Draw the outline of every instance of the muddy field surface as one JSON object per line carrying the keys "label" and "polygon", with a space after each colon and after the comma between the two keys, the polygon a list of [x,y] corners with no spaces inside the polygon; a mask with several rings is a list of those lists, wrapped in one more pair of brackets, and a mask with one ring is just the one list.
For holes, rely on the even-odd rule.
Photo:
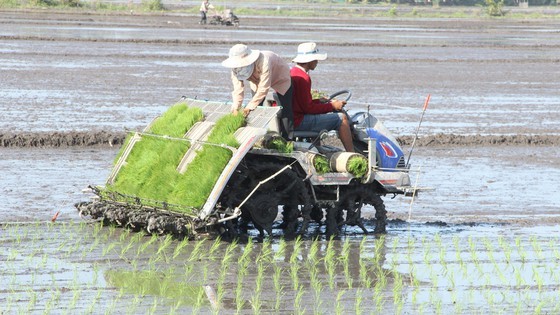
{"label": "muddy field surface", "polygon": [[[560,70],[560,21],[522,20],[256,18],[241,17],[241,27],[197,26],[197,17],[184,14],[148,16],[3,11],[0,17],[0,188],[3,198],[0,208],[0,257],[4,262],[0,271],[0,313],[129,313],[212,312],[217,293],[219,309],[227,313],[378,312],[401,313],[558,313],[560,306],[556,300],[560,286],[558,235],[560,231],[560,132],[560,100],[557,87]],[[233,44],[243,41],[253,48],[273,50],[290,61],[299,42],[315,40],[329,57],[312,73],[314,88],[329,92],[350,88],[354,94],[347,108],[351,111],[369,110],[402,140],[408,152],[420,118],[425,97],[432,94],[411,161],[420,174],[415,180],[419,186],[434,188],[415,199],[385,198],[389,221],[387,237],[361,237],[359,230],[348,228],[344,238],[335,242],[337,277],[328,278],[329,242],[307,240],[301,245],[273,240],[271,244],[255,244],[251,255],[243,245],[233,246],[235,268],[228,269],[221,258],[228,254],[228,244],[217,245],[215,255],[203,256],[201,252],[211,253],[212,243],[181,247],[179,240],[151,239],[82,220],[72,204],[89,199],[81,190],[90,184],[102,184],[109,174],[115,156],[126,132],[142,128],[182,96],[229,101],[230,85],[227,71],[220,64]],[[177,287],[173,279],[193,284],[173,291],[153,290],[154,281]],[[247,266],[248,276],[239,278],[246,257],[272,264]],[[313,261],[322,261],[321,277],[315,278]],[[374,208],[367,208],[364,217],[374,217]],[[291,258],[301,262],[300,269],[294,270]],[[313,246],[319,246],[318,255],[310,259]],[[320,235],[325,227],[314,226],[311,230]],[[121,279],[137,277],[136,286]],[[51,223],[52,216],[60,211],[56,224]],[[224,276],[209,271],[223,269]],[[273,275],[281,269],[278,283]],[[298,284],[294,274],[303,278]]]}
{"label": "muddy field surface", "polygon": [[[538,196],[543,200],[554,197],[555,186],[547,183],[558,168],[559,158],[556,148],[560,142],[560,117],[557,81],[560,70],[560,21],[549,21],[364,19],[243,18],[240,28],[197,25],[197,17],[180,14],[157,16],[75,14],[7,11],[0,17],[2,84],[0,88],[0,139],[5,170],[14,170],[13,178],[2,176],[4,190],[24,189],[31,186],[20,182],[30,179],[47,196],[59,195],[58,186],[52,184],[52,176],[34,175],[39,169],[32,165],[53,163],[50,167],[63,173],[62,178],[76,178],[76,186],[102,182],[112,162],[111,156],[120,145],[127,131],[141,129],[183,95],[213,100],[229,100],[230,85],[227,70],[220,65],[231,44],[247,41],[253,48],[274,50],[288,60],[293,57],[298,42],[314,39],[330,57],[313,72],[314,87],[328,92],[349,88],[354,94],[348,106],[350,112],[370,109],[407,147],[416,132],[426,94],[433,95],[419,132],[418,148],[413,159],[414,165],[433,164],[425,166],[419,183],[438,189],[422,198],[452,198],[451,194],[441,192],[442,186],[450,185],[454,194],[464,195],[465,185],[478,185],[501,167],[499,178],[513,186],[508,189],[517,196]],[[497,213],[463,204],[459,210],[452,204],[437,202],[450,210],[434,212],[433,216],[468,211],[491,217]],[[467,196],[474,199],[504,195],[502,185]],[[99,176],[90,179],[82,165],[101,162]],[[5,213],[8,221],[23,214],[13,208]],[[431,173],[449,174],[446,180],[431,180]],[[507,165],[529,173],[514,180],[522,172],[504,171]],[[523,190],[513,187],[520,181],[525,182]],[[543,205],[558,207],[558,203],[542,201]],[[82,147],[93,147],[94,155]],[[431,212],[429,206],[418,213]],[[528,182],[532,173],[536,182]]]}

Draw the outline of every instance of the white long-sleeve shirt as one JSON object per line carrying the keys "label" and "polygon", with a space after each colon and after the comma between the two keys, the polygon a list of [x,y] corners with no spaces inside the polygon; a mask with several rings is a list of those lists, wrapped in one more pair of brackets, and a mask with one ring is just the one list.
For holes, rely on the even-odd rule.
{"label": "white long-sleeve shirt", "polygon": [[[287,62],[275,53],[270,51],[261,51],[259,57],[255,62],[255,66],[252,74],[248,79],[253,96],[245,108],[252,109],[257,107],[265,98],[270,88],[280,94],[284,95],[291,86],[290,68]],[[233,86],[232,98],[233,98],[232,110],[240,110],[244,98],[245,86],[243,80],[238,80],[232,70],[231,75]]]}

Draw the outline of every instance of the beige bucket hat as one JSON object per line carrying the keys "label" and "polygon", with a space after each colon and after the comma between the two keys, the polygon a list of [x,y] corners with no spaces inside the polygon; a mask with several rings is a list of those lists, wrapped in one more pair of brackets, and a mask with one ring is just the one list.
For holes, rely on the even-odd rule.
{"label": "beige bucket hat", "polygon": [[316,43],[312,42],[301,43],[298,47],[297,55],[292,61],[295,63],[307,63],[315,60],[319,60],[319,61],[327,59],[327,53],[320,54],[318,49]]}
{"label": "beige bucket hat", "polygon": [[228,58],[222,62],[222,66],[229,68],[239,68],[247,66],[253,63],[258,59],[260,52],[259,50],[253,50],[249,49],[246,45],[242,44],[235,44],[229,51],[229,58]]}

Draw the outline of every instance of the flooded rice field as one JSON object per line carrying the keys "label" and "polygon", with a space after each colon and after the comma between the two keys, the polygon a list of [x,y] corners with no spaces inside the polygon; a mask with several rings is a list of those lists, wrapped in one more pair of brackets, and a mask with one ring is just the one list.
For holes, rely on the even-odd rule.
{"label": "flooded rice field", "polygon": [[[560,150],[560,100],[557,87],[560,70],[560,21],[521,20],[253,18],[242,17],[239,29],[196,25],[197,17],[179,14],[154,16],[39,13],[5,11],[0,17],[0,157],[2,202],[0,212],[0,314],[25,313],[121,313],[138,314],[199,313],[282,314],[339,313],[463,314],[514,313],[556,314],[560,312],[559,236],[560,228]],[[323,226],[313,225],[300,241],[284,241],[279,235],[262,243],[237,244],[212,240],[192,241],[142,234],[108,226],[80,217],[73,204],[89,199],[81,190],[90,184],[104,184],[125,131],[141,128],[182,96],[229,101],[230,85],[227,71],[220,64],[233,44],[243,41],[256,49],[270,49],[291,60],[299,42],[315,40],[329,57],[312,73],[314,88],[330,92],[349,88],[353,93],[349,111],[369,110],[397,136],[409,139],[415,134],[426,94],[432,94],[411,163],[421,174],[415,179],[419,186],[434,188],[414,199],[385,197],[389,220],[387,236],[362,235],[360,228],[347,228],[340,239],[326,241]],[[365,210],[366,228],[372,230],[373,207]],[[105,142],[86,137],[74,142],[74,133],[105,137]]]}
{"label": "flooded rice field", "polygon": [[382,237],[348,235],[341,241],[299,240],[289,242],[279,239],[258,243],[238,244],[219,241],[181,241],[166,237],[148,236],[98,224],[90,224],[83,222],[49,224],[7,225],[2,227],[3,264],[0,268],[2,307],[4,313],[104,313],[133,314],[238,313],[243,314],[266,313],[290,314],[325,313],[401,313],[405,314],[522,313],[553,314],[559,312],[558,297],[559,270],[558,229],[547,229],[549,233],[531,235],[510,233],[496,234],[487,226],[476,232],[467,227],[452,230],[435,227],[430,230],[391,233]]}

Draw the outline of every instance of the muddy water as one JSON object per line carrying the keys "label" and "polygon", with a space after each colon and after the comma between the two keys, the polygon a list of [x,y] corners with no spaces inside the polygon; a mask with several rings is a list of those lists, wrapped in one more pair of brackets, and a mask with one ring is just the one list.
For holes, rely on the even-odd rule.
{"label": "muddy water", "polygon": [[415,130],[425,96],[432,93],[430,109],[422,130],[427,134],[440,133],[478,134],[559,133],[558,101],[556,85],[559,62],[560,44],[555,35],[559,22],[480,21],[341,20],[334,22],[324,19],[264,20],[247,18],[239,29],[196,26],[196,18],[187,16],[140,17],[130,16],[70,16],[6,13],[0,25],[2,44],[1,60],[3,81],[0,91],[2,116],[0,122],[3,129],[26,131],[113,129],[136,128],[144,125],[183,95],[215,100],[230,100],[227,70],[220,65],[230,46],[239,41],[251,42],[254,48],[273,50],[289,60],[294,56],[296,43],[312,39],[320,41],[322,50],[330,55],[315,71],[314,87],[329,92],[347,88],[355,92],[348,110],[365,110],[369,104],[373,112],[398,134],[411,134]]}
{"label": "muddy water", "polygon": [[8,313],[127,313],[131,314],[208,313],[316,313],[401,313],[406,314],[522,312],[557,313],[560,307],[557,300],[559,278],[558,228],[543,228],[495,234],[496,226],[482,225],[473,230],[468,225],[451,227],[434,226],[430,229],[391,233],[383,237],[348,235],[342,240],[309,240],[285,242],[279,239],[264,243],[236,244],[208,241],[189,242],[160,237],[152,237],[82,221],[78,223],[35,223],[27,225],[2,225],[0,279],[4,285],[0,295],[2,311]]}
{"label": "muddy water", "polygon": [[[128,312],[132,313],[211,312],[212,291],[201,293],[207,284],[217,292],[223,312],[251,313],[264,310],[281,314],[303,311],[301,301],[313,301],[305,311],[436,313],[508,312],[558,312],[557,296],[560,278],[557,272],[560,193],[556,180],[560,174],[558,142],[560,103],[557,90],[560,49],[557,21],[494,21],[367,19],[243,19],[240,29],[196,26],[196,17],[179,15],[150,17],[3,12],[0,21],[0,134],[46,133],[102,130],[117,133],[142,127],[183,95],[216,100],[229,100],[227,73],[220,65],[232,43],[247,41],[253,48],[274,50],[289,60],[300,41],[315,40],[330,57],[313,72],[314,87],[331,92],[345,87],[354,91],[350,111],[370,109],[395,134],[409,137],[415,133],[426,94],[433,95],[421,129],[421,135],[452,134],[469,137],[468,145],[428,145],[416,147],[412,159],[419,186],[435,188],[414,200],[385,198],[390,220],[386,239],[369,236],[363,244],[360,231],[348,227],[342,240],[332,242],[339,258],[333,280],[327,275],[328,243],[321,239],[316,245],[307,237],[292,259],[295,243],[288,243],[283,251],[280,240],[274,240],[269,252],[262,244],[251,245],[253,263],[239,285],[241,259],[249,247],[235,247],[230,269],[223,267],[228,244],[220,244],[212,256],[196,256],[211,252],[212,243],[190,244],[175,255],[180,240],[167,241],[95,225],[81,219],[72,204],[87,199],[80,191],[89,184],[102,184],[108,175],[118,147],[108,146],[17,147],[0,148],[2,206],[0,244],[0,284],[0,313]],[[495,136],[552,135],[552,141],[529,145],[507,140],[497,145],[477,145],[478,134]],[[312,245],[319,248],[316,259],[309,255]],[[324,227],[312,226],[311,231],[320,235]],[[48,222],[58,210],[60,214],[55,224]],[[271,251],[277,257],[257,260]],[[373,210],[367,208],[364,215],[373,217]],[[124,282],[123,278],[138,279],[132,284]],[[274,280],[275,270],[280,270],[280,280]]]}

